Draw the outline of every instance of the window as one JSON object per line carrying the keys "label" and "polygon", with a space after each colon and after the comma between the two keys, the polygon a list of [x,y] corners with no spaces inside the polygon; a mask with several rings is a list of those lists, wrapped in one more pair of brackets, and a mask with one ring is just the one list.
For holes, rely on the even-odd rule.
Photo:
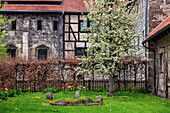
{"label": "window", "polygon": [[47,49],[38,49],[38,59],[47,59]]}
{"label": "window", "polygon": [[85,30],[85,27],[84,22],[82,21],[80,21],[80,32],[85,32],[84,28]]}
{"label": "window", "polygon": [[160,71],[163,72],[164,70],[164,61],[163,56],[164,56],[162,52],[160,55]]}
{"label": "window", "polygon": [[53,26],[54,30],[58,30],[58,21],[54,21]]}
{"label": "window", "polygon": [[13,58],[17,57],[16,56],[16,49],[11,49],[13,48],[9,49],[8,48],[7,53]]}
{"label": "window", "polygon": [[37,20],[37,30],[42,30],[42,21],[41,20]]}
{"label": "window", "polygon": [[81,56],[86,55],[86,53],[85,48],[81,47],[77,47],[79,48],[76,48],[76,56]]}
{"label": "window", "polygon": [[92,27],[94,25],[92,24],[94,23],[90,22],[90,26],[88,27]]}
{"label": "window", "polygon": [[16,30],[16,20],[15,20],[13,21],[12,22],[12,30]]}

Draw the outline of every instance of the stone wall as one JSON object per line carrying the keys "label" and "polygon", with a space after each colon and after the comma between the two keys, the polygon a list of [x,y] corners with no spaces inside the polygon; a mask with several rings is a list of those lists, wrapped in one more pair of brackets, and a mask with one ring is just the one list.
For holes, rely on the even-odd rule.
{"label": "stone wall", "polygon": [[170,0],[148,0],[148,13],[149,19],[148,17],[149,22],[148,20],[149,28],[149,33],[153,31],[158,25],[170,15]]}
{"label": "stone wall", "polygon": [[[48,58],[57,58],[58,56],[58,30],[54,30],[53,27],[54,26],[53,23],[54,21],[58,21],[59,23],[59,19],[61,14],[53,13],[43,14],[45,13],[5,13],[5,15],[7,15],[9,19],[16,19],[16,30],[12,30],[12,25],[13,24],[9,23],[9,27],[6,29],[9,31],[8,34],[9,38],[8,39],[9,45],[12,45],[16,47],[17,49],[17,57],[27,58],[31,56],[34,58],[37,58],[37,49],[42,46],[48,48],[48,53],[47,51]],[[37,20],[41,20],[42,22],[42,30],[37,30]],[[60,29],[62,29],[62,23]],[[61,35],[61,39],[60,42],[62,40],[62,36]]]}
{"label": "stone wall", "polygon": [[[170,34],[169,34],[164,37],[160,37],[160,39],[155,42],[150,42],[150,44],[154,45],[155,55],[155,75],[156,73],[155,81],[156,83],[155,82],[156,87],[155,85],[156,93],[157,95],[162,97],[166,97],[166,92],[168,88],[168,96],[170,99]],[[148,76],[149,76],[148,80],[149,84],[148,85],[150,90],[151,88],[152,92],[154,91],[153,82],[153,52],[150,52],[149,57],[149,71]],[[161,62],[161,54],[163,54],[163,71],[162,71],[161,67],[162,69]]]}

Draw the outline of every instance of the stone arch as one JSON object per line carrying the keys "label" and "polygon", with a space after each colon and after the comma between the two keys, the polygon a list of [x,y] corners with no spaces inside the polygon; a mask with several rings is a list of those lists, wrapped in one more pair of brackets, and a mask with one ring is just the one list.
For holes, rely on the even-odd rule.
{"label": "stone arch", "polygon": [[38,59],[45,59],[49,58],[50,48],[48,46],[44,45],[40,45],[36,47],[35,50],[35,58]]}
{"label": "stone arch", "polygon": [[18,47],[15,46],[17,45],[9,43],[5,46],[9,49],[7,49],[7,53],[9,53],[9,54],[12,58],[16,58],[18,55]]}

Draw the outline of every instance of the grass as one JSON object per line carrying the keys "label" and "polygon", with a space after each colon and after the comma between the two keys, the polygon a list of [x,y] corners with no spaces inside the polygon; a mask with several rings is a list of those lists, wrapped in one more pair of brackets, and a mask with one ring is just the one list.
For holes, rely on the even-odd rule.
{"label": "grass", "polygon": [[[45,94],[41,92],[33,93],[26,93],[13,98],[11,98],[6,101],[0,101],[0,113],[15,113],[19,112],[24,113],[51,113],[55,112],[60,113],[109,113],[107,112],[114,113],[127,113],[125,112],[134,113],[170,113],[170,101],[168,100],[162,99],[158,97],[153,96],[144,94],[130,93],[116,93],[116,97],[112,98],[108,98],[107,96],[108,92],[93,92],[85,91],[80,93],[81,98],[82,97],[87,96],[91,98],[93,98],[94,102],[98,98],[95,96],[101,95],[103,96],[104,104],[105,105],[93,106],[53,106],[49,105],[50,100],[46,100],[45,98]],[[53,94],[54,100],[52,101],[58,101],[63,99],[64,98],[74,98],[74,92],[64,93],[66,92],[58,92],[60,93],[55,93]]]}

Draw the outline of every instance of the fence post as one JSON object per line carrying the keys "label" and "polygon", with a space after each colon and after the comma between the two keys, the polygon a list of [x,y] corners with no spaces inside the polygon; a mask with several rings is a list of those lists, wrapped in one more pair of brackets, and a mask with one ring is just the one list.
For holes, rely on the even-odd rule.
{"label": "fence post", "polygon": [[104,88],[106,91],[106,80],[104,80]]}
{"label": "fence post", "polygon": [[92,81],[88,80],[89,92],[91,89],[91,82]]}
{"label": "fence post", "polygon": [[148,92],[147,85],[147,63],[145,63],[145,92]]}
{"label": "fence post", "polygon": [[17,85],[18,87],[17,82],[17,64],[15,67],[15,75],[16,73],[15,77],[16,76],[15,80],[16,84],[16,90],[18,88]]}
{"label": "fence post", "polygon": [[134,85],[136,89],[136,76],[137,68],[135,64],[134,67],[135,73],[134,74],[135,76]]}

